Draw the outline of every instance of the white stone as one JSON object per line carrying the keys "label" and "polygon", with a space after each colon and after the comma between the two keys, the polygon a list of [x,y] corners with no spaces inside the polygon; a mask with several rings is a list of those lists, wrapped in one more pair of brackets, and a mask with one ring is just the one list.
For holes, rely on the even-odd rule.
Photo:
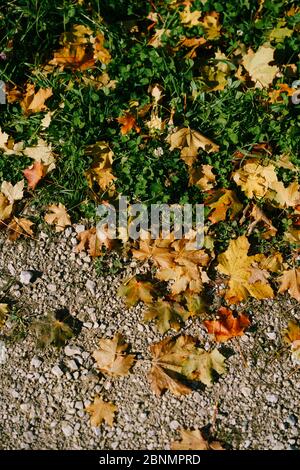
{"label": "white stone", "polygon": [[52,374],[59,378],[63,376],[63,372],[60,368],[60,367],[56,365],[57,366],[54,366],[51,370]]}
{"label": "white stone", "polygon": [[65,354],[68,356],[81,355],[81,350],[79,349],[80,348],[74,347],[67,345],[64,349]]}
{"label": "white stone", "polygon": [[29,285],[33,278],[33,272],[31,271],[21,271],[20,276],[20,282],[25,285]]}
{"label": "white stone", "polygon": [[50,292],[56,292],[56,285],[52,283],[49,283],[47,287]]}
{"label": "white stone", "polygon": [[267,393],[266,396],[266,400],[271,403],[275,403],[274,404],[278,402],[278,396],[274,394]]}
{"label": "white stone", "polygon": [[82,224],[79,224],[75,225],[75,230],[77,234],[79,234],[85,231],[85,226]]}
{"label": "white stone", "polygon": [[0,364],[5,364],[5,363],[7,359],[7,350],[5,345],[3,341],[0,341]]}
{"label": "white stone", "polygon": [[62,431],[66,437],[68,437],[72,436],[73,432],[73,428],[67,423],[62,423]]}
{"label": "white stone", "polygon": [[32,359],[30,364],[32,364],[30,365],[36,368],[39,368],[42,363],[42,361],[36,356],[35,355]]}

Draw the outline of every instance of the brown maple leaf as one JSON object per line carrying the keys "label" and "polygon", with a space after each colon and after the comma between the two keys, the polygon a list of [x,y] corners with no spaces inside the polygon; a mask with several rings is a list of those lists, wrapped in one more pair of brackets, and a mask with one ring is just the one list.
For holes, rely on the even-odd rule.
{"label": "brown maple leaf", "polygon": [[174,450],[224,450],[220,442],[216,441],[208,442],[203,436],[199,429],[191,430],[184,429],[180,429],[181,439],[180,441],[175,441],[171,443],[171,449]]}
{"label": "brown maple leaf", "polygon": [[76,247],[75,251],[78,253],[84,250],[87,250],[91,257],[98,257],[103,255],[103,251],[102,249],[104,245],[108,251],[111,249],[113,244],[112,241],[109,237],[103,230],[99,231],[94,227],[86,230],[80,233],[79,233],[77,237],[80,243]]}
{"label": "brown maple leaf", "polygon": [[177,131],[173,133],[168,136],[167,141],[170,145],[170,149],[171,151],[177,148],[181,149],[181,157],[185,162],[189,166],[193,165],[197,158],[199,148],[200,148],[208,153],[215,152],[219,151],[219,146],[206,137],[200,133],[189,128],[182,128]]}
{"label": "brown maple leaf", "polygon": [[182,335],[178,337],[168,337],[157,343],[151,345],[150,350],[153,358],[152,362],[152,366],[148,376],[154,393],[160,396],[165,390],[169,390],[176,395],[187,394],[191,392],[191,388],[182,382],[183,379],[190,381],[199,381],[208,386],[212,386],[213,376],[213,370],[221,374],[225,373],[224,363],[225,359],[216,349],[210,352],[198,347],[196,338]]}
{"label": "brown maple leaf", "polygon": [[239,201],[234,191],[225,189],[219,189],[217,190],[213,190],[208,192],[208,196],[205,201],[205,205],[209,207],[211,211],[208,219],[214,224],[219,222],[225,220],[230,211],[230,219],[233,220],[238,213],[242,210],[243,206]]}
{"label": "brown maple leaf", "polygon": [[24,235],[30,238],[33,234],[32,228],[33,222],[25,218],[18,218],[14,217],[12,221],[8,224],[8,236],[11,241],[15,241],[17,239],[22,235]]}
{"label": "brown maple leaf", "polygon": [[99,426],[103,421],[110,426],[113,426],[114,415],[117,410],[117,406],[110,402],[106,402],[100,397],[95,397],[94,402],[86,407],[86,411],[91,415],[91,426],[95,427]]}
{"label": "brown maple leaf", "polygon": [[120,376],[127,375],[130,369],[135,361],[135,355],[126,353],[129,346],[124,340],[123,336],[118,333],[111,339],[100,339],[99,344],[99,349],[93,352],[93,356],[96,361],[98,369],[103,373],[112,376]]}
{"label": "brown maple leaf", "polygon": [[134,306],[140,300],[146,303],[146,304],[150,304],[153,300],[153,295],[154,289],[153,285],[149,282],[141,281],[133,277],[129,281],[125,281],[118,289],[118,296],[126,297],[126,303],[128,307]]}
{"label": "brown maple leaf", "polygon": [[204,321],[204,324],[207,329],[209,333],[214,335],[217,342],[224,342],[234,337],[243,335],[245,330],[250,324],[249,318],[245,314],[241,313],[234,315],[230,309],[223,307],[221,307],[218,312],[219,320],[208,320]]}

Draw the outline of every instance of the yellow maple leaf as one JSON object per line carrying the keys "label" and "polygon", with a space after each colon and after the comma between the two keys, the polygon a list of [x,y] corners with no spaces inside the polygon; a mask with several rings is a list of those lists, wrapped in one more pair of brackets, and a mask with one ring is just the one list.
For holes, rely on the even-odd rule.
{"label": "yellow maple leaf", "polygon": [[250,245],[245,235],[243,235],[234,240],[231,240],[228,249],[217,257],[219,262],[217,268],[220,273],[230,276],[228,283],[228,288],[226,291],[225,297],[228,302],[233,304],[240,302],[245,299],[250,295],[258,299],[271,298],[274,296],[272,289],[268,282],[259,280],[255,282],[251,283],[250,280],[252,273],[252,265],[256,260],[256,256],[248,256]]}
{"label": "yellow maple leaf", "polygon": [[254,82],[257,88],[268,88],[272,83],[278,70],[279,70],[277,66],[272,66],[268,64],[274,60],[274,49],[266,45],[262,45],[255,53],[252,49],[249,49],[247,53],[243,59],[243,64],[245,68]]}
{"label": "yellow maple leaf", "polygon": [[233,220],[236,215],[242,210],[243,206],[239,201],[234,191],[225,189],[220,189],[209,193],[208,197],[205,202],[205,205],[212,209],[208,218],[214,224],[219,222],[225,220],[229,211],[230,211],[230,219]]}
{"label": "yellow maple leaf", "polygon": [[121,285],[118,290],[118,296],[126,297],[126,303],[128,307],[134,306],[139,300],[143,301],[145,303],[150,303],[154,300],[152,295],[154,290],[153,286],[150,282],[140,281],[134,277]]}
{"label": "yellow maple leaf", "polygon": [[206,191],[211,189],[215,186],[216,180],[216,176],[212,173],[213,167],[210,165],[200,165],[202,166],[196,168],[192,168],[189,172],[189,184],[198,186],[201,190]]}
{"label": "yellow maple leaf", "polygon": [[180,12],[180,16],[181,22],[184,26],[186,26],[190,28],[196,26],[200,24],[199,20],[201,16],[201,12],[196,10],[191,12],[190,8],[190,4],[187,4],[182,12]]}
{"label": "yellow maple leaf", "polygon": [[216,11],[206,15],[205,16],[203,20],[200,24],[203,28],[205,33],[205,37],[209,40],[213,40],[219,38],[220,36],[221,26],[219,22],[219,15]]}
{"label": "yellow maple leaf", "polygon": [[44,89],[43,88],[39,89],[37,93],[35,93],[35,86],[32,84],[27,84],[26,91],[20,104],[22,109],[25,114],[38,113],[36,112],[46,111],[47,107],[44,102],[53,95],[52,88],[48,88]]}
{"label": "yellow maple leaf", "polygon": [[1,225],[1,221],[4,221],[10,218],[12,212],[13,206],[14,205],[10,204],[8,200],[4,194],[0,192],[0,227]]}
{"label": "yellow maple leaf", "polygon": [[233,174],[233,178],[237,185],[239,185],[248,197],[251,198],[255,197],[260,198],[264,197],[277,180],[277,176],[275,170],[275,166],[271,164],[264,166],[254,161],[249,161],[244,164],[242,168],[238,170]]}

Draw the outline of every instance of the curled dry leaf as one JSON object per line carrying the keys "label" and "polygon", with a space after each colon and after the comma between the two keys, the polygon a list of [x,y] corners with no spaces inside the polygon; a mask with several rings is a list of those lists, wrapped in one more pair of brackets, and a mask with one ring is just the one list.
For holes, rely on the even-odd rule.
{"label": "curled dry leaf", "polygon": [[9,201],[5,195],[1,192],[0,193],[0,228],[1,226],[1,221],[5,221],[5,220],[9,219],[12,213],[13,205],[9,203]]}
{"label": "curled dry leaf", "polygon": [[0,303],[0,331],[3,326],[4,326],[8,316],[9,310],[8,304]]}
{"label": "curled dry leaf", "polygon": [[141,300],[147,304],[149,304],[153,301],[153,297],[154,287],[150,282],[141,281],[134,277],[128,281],[126,281],[119,287],[118,292],[118,296],[126,297],[126,303],[128,307],[134,306],[137,302]]}
{"label": "curled dry leaf", "polygon": [[184,429],[180,429],[181,439],[180,441],[175,441],[171,443],[171,449],[174,450],[224,450],[220,442],[216,441],[208,442],[203,436],[199,429],[192,430]]}
{"label": "curled dry leaf", "polygon": [[279,293],[283,293],[287,291],[290,295],[298,301],[300,301],[300,269],[292,269],[284,271],[282,275],[279,279],[281,283],[280,287],[279,288]]}
{"label": "curled dry leaf", "polygon": [[110,402],[106,402],[100,397],[95,397],[94,402],[86,407],[86,411],[91,415],[91,425],[94,427],[100,426],[103,421],[110,426],[113,426],[114,415],[117,410],[117,406]]}
{"label": "curled dry leaf", "polygon": [[211,386],[213,381],[213,370],[222,375],[226,370],[224,365],[225,359],[215,348],[212,352],[208,352],[197,346],[197,340],[190,336],[182,335],[178,337],[168,337],[161,341],[150,346],[150,350],[153,358],[149,378],[153,392],[160,396],[165,390],[169,390],[176,395],[187,394],[191,392],[191,388],[181,381],[199,381],[208,386]]}
{"label": "curled dry leaf", "polygon": [[49,212],[45,215],[44,220],[45,220],[47,224],[53,225],[54,223],[56,232],[60,232],[64,230],[66,226],[71,225],[71,220],[64,205],[60,203],[57,205],[50,205],[48,208]]}
{"label": "curled dry leaf", "polygon": [[33,232],[31,227],[33,226],[33,222],[25,218],[18,218],[14,217],[12,221],[8,224],[8,236],[11,241],[15,241],[17,239],[22,235],[29,237],[33,236]]}
{"label": "curled dry leaf", "polygon": [[221,307],[218,312],[219,320],[208,320],[204,321],[204,324],[207,329],[209,334],[214,334],[216,342],[224,342],[234,337],[243,335],[246,328],[248,328],[251,322],[248,316],[242,313],[238,313],[234,315],[230,309],[223,307]]}
{"label": "curled dry leaf", "polygon": [[96,361],[98,369],[103,373],[112,376],[120,376],[127,375],[130,369],[135,361],[135,355],[131,354],[127,354],[127,350],[129,346],[124,340],[123,336],[118,333],[111,339],[100,339],[99,344],[99,349],[93,352],[93,356]]}

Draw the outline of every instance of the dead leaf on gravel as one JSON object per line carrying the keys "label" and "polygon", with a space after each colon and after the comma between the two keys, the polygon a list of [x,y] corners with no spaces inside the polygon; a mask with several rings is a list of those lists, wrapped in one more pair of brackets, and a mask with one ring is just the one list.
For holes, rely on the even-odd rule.
{"label": "dead leaf on gravel", "polygon": [[192,313],[182,307],[179,303],[175,302],[170,302],[159,299],[158,301],[150,305],[147,309],[144,315],[144,321],[150,321],[154,319],[158,322],[157,323],[158,331],[163,334],[171,328],[177,331],[180,329],[182,322],[186,321],[190,315],[192,317]]}
{"label": "dead leaf on gravel", "polygon": [[130,307],[136,305],[138,301],[142,301],[149,304],[153,301],[153,295],[154,289],[153,285],[149,282],[137,280],[138,278],[134,277],[127,282],[126,280],[119,288],[118,291],[118,296],[125,297],[127,306]]}
{"label": "dead leaf on gravel", "polygon": [[99,349],[93,352],[93,356],[96,361],[98,369],[103,373],[112,376],[120,376],[127,375],[130,369],[135,361],[135,355],[131,354],[127,354],[127,350],[129,346],[124,340],[123,336],[118,333],[111,339],[100,339],[99,344]]}
{"label": "dead leaf on gravel", "polygon": [[284,271],[282,275],[279,280],[280,280],[281,284],[279,288],[279,293],[283,293],[287,291],[290,295],[298,301],[300,301],[300,269],[292,269]]}
{"label": "dead leaf on gravel", "polygon": [[182,335],[178,337],[168,337],[157,343],[151,344],[150,349],[152,356],[152,367],[148,376],[154,393],[160,396],[165,390],[169,390],[176,395],[187,394],[192,391],[190,387],[182,381],[199,381],[208,386],[212,386],[213,376],[213,370],[220,374],[225,373],[225,357],[220,354],[216,349],[210,352],[198,347],[196,339],[190,336]]}
{"label": "dead leaf on gravel", "polygon": [[224,450],[220,442],[216,441],[210,442],[205,439],[199,429],[192,430],[184,429],[180,429],[181,439],[180,441],[173,441],[171,444],[171,449],[174,450]]}
{"label": "dead leaf on gravel", "polygon": [[56,232],[60,232],[64,230],[66,226],[72,225],[71,224],[71,220],[64,205],[60,203],[57,205],[50,205],[48,208],[49,212],[45,215],[44,220],[45,220],[47,224],[53,225],[54,223]]}
{"label": "dead leaf on gravel", "polygon": [[86,230],[80,233],[79,233],[77,237],[80,243],[76,247],[76,253],[80,252],[84,250],[88,251],[89,255],[93,257],[98,257],[103,255],[103,251],[102,249],[104,245],[108,251],[112,248],[112,241],[107,234],[105,237],[105,232],[101,231],[101,238],[99,235],[100,231],[93,227]]}
{"label": "dead leaf on gravel", "polygon": [[33,236],[33,232],[31,227],[33,226],[33,221],[32,223],[29,219],[23,218],[18,218],[14,217],[12,221],[8,224],[8,234],[9,240],[14,241],[17,239],[22,235],[24,235],[28,237],[32,237]]}
{"label": "dead leaf on gravel", "polygon": [[219,320],[208,320],[204,321],[204,324],[207,329],[209,334],[214,334],[216,342],[224,342],[234,337],[243,335],[246,328],[248,328],[251,322],[247,315],[240,313],[233,314],[233,313],[229,308],[221,307],[218,312]]}
{"label": "dead leaf on gravel", "polygon": [[95,397],[94,402],[86,407],[86,411],[92,416],[90,420],[93,427],[98,427],[103,421],[110,426],[113,426],[114,415],[117,410],[117,406],[110,402],[106,402],[100,397]]}
{"label": "dead leaf on gravel", "polygon": [[291,347],[292,357],[295,363],[300,364],[300,328],[299,324],[293,321],[288,322],[288,327],[287,329],[283,331],[284,336],[283,337],[286,343],[288,343]]}
{"label": "dead leaf on gravel", "polygon": [[[274,296],[273,290],[266,280],[265,282],[259,281],[250,284],[250,278],[252,273],[251,269],[256,261],[257,256],[248,256],[250,245],[246,237],[244,235],[230,241],[228,249],[223,253],[218,256],[219,263],[217,267],[218,271],[230,277],[228,284],[228,289],[226,290],[225,299],[230,303],[234,304],[240,302],[245,299],[250,295],[258,299],[269,298],[273,298]],[[263,259],[259,254],[259,260]]]}
{"label": "dead leaf on gravel", "polygon": [[43,348],[52,345],[59,347],[63,347],[69,339],[70,339],[75,335],[70,325],[67,322],[71,316],[66,314],[62,317],[56,314],[50,313],[45,317],[32,323],[31,328],[35,334],[37,341],[38,346]]}

